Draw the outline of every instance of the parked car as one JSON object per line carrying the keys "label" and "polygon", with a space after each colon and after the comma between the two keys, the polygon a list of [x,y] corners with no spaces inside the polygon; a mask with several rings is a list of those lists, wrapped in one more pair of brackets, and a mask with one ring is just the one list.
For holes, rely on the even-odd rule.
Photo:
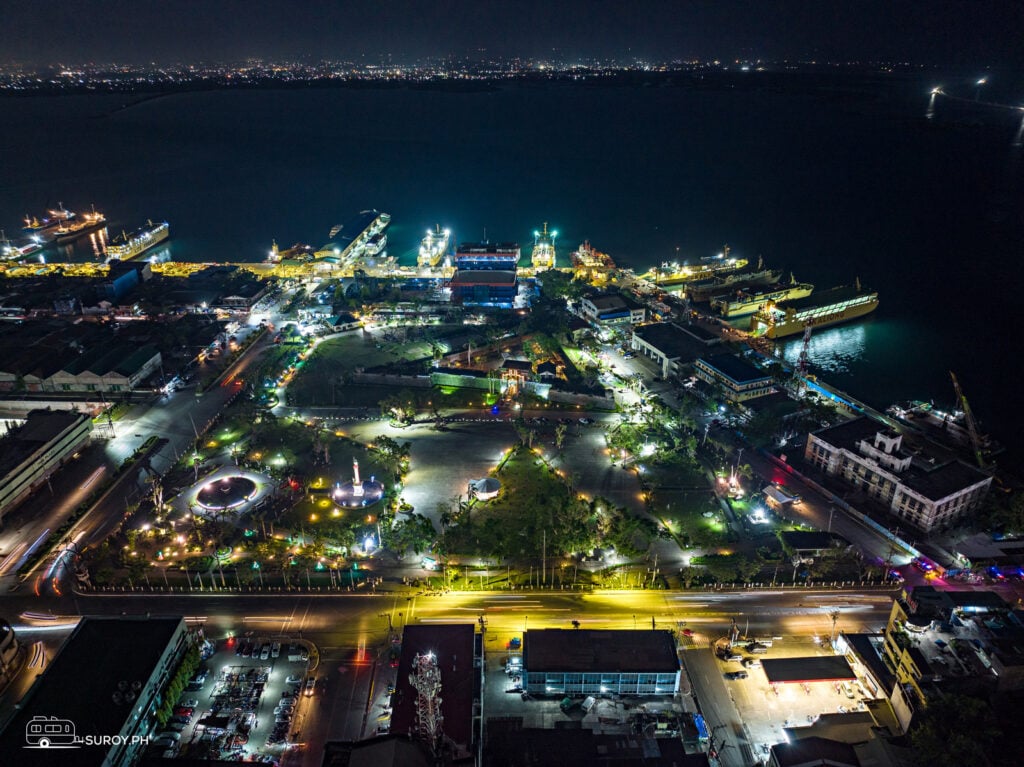
{"label": "parked car", "polygon": [[275,659],[279,657],[281,649],[281,644],[278,642],[273,642],[271,649],[271,657]]}
{"label": "parked car", "polygon": [[287,677],[285,683],[288,684],[298,684],[302,683],[302,676],[300,675],[292,674]]}
{"label": "parked car", "polygon": [[194,713],[194,709],[190,707],[178,706],[173,709],[173,714],[179,716],[187,716],[191,717]]}
{"label": "parked car", "polygon": [[271,644],[264,644],[261,650],[260,655],[260,660],[267,660],[270,658],[271,648]]}
{"label": "parked car", "polygon": [[175,723],[187,724],[191,722],[192,717],[184,715],[174,715],[167,721]]}
{"label": "parked car", "polygon": [[184,707],[191,708],[195,708],[199,706],[199,700],[192,698],[180,700],[178,705]]}

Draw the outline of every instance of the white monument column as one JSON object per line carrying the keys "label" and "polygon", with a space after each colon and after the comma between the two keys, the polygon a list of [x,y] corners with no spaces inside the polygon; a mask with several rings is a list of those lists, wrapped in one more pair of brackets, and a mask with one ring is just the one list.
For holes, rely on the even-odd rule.
{"label": "white monument column", "polygon": [[353,481],[353,492],[354,496],[363,496],[364,492],[363,485],[360,477],[358,460],[354,458],[353,463],[354,478]]}

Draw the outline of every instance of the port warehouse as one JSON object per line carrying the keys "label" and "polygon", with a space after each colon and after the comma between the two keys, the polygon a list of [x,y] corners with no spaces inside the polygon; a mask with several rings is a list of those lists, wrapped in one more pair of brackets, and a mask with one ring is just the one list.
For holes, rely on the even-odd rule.
{"label": "port warehouse", "polygon": [[808,435],[804,456],[805,461],[828,476],[835,477],[885,505],[890,513],[927,532],[939,526],[947,525],[979,508],[992,484],[992,477],[961,461],[946,451],[920,444],[913,452],[904,448],[903,437],[864,416],[839,425],[818,430]]}
{"label": "port warehouse", "polygon": [[523,633],[523,687],[526,692],[542,696],[658,695],[673,696],[679,691],[680,666],[673,634],[666,630],[649,630],[533,629]]}
{"label": "port warehouse", "polygon": [[0,526],[6,513],[37,488],[72,455],[88,442],[91,432],[92,422],[88,415],[65,411],[32,410],[28,414],[24,423],[12,429],[0,439]]}
{"label": "port warehouse", "polygon": [[[190,638],[182,617],[138,617],[110,618],[86,617],[81,620],[44,672],[36,680],[6,722],[0,723],[0,754],[32,754],[25,762],[38,767],[77,767],[93,766],[126,767],[136,763],[146,746],[140,739],[150,734],[154,722],[153,715],[162,700],[162,693],[188,648]],[[38,717],[70,722],[79,736],[115,736],[109,748],[41,749],[25,752],[27,726]]]}

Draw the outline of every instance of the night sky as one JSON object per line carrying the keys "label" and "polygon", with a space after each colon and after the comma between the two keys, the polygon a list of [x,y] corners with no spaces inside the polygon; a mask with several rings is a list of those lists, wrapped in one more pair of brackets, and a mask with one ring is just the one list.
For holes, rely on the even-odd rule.
{"label": "night sky", "polygon": [[254,55],[266,59],[321,58],[376,62],[410,63],[425,57],[464,56],[515,56],[573,61],[582,57],[667,60],[676,58],[894,60],[941,66],[1018,66],[1024,61],[1024,3],[1020,0],[660,0],[342,0],[315,2],[308,0],[8,0],[0,5],[0,60],[36,63],[235,61]]}

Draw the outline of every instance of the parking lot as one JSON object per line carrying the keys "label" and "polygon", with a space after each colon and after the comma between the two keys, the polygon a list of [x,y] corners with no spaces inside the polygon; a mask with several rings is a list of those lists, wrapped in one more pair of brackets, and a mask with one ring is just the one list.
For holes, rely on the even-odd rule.
{"label": "parking lot", "polygon": [[218,641],[212,655],[205,660],[180,697],[171,719],[158,735],[155,751],[166,756],[259,761],[276,764],[285,752],[301,741],[301,731],[312,709],[310,701],[316,689],[315,673],[310,668],[310,653],[307,644],[284,637],[247,636]]}

